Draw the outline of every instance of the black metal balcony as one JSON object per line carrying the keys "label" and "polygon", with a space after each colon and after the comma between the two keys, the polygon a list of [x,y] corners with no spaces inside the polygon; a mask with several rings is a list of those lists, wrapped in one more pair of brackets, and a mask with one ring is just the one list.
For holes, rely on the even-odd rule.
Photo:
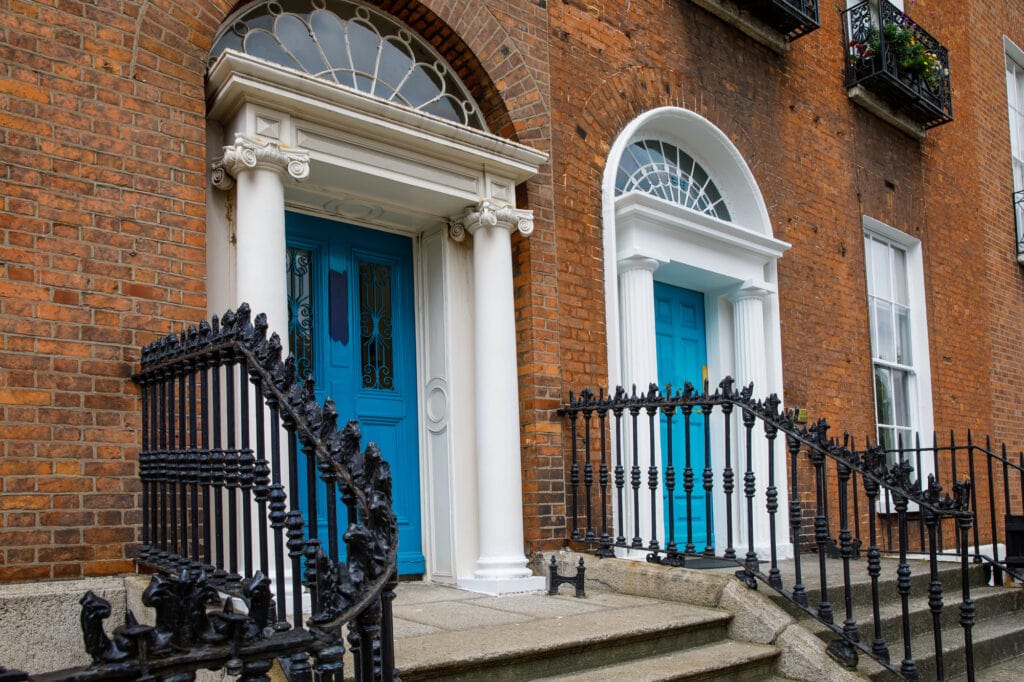
{"label": "black metal balcony", "polygon": [[909,17],[885,0],[870,0],[854,6],[843,12],[844,40],[846,48],[846,87],[862,86],[886,102],[898,113],[905,116],[923,128],[930,128],[952,121],[952,110],[948,52],[943,46]]}
{"label": "black metal balcony", "polygon": [[1013,193],[1014,208],[1016,219],[1017,258],[1019,263],[1024,264],[1024,189]]}
{"label": "black metal balcony", "polygon": [[762,22],[786,36],[788,40],[792,41],[820,27],[817,0],[738,0],[737,4]]}

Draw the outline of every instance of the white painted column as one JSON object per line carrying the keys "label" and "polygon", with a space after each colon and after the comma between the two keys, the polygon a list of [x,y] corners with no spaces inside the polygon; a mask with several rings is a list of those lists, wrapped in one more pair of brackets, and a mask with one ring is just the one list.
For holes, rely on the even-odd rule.
{"label": "white painted column", "polygon": [[[242,302],[249,303],[254,317],[259,313],[266,313],[270,332],[278,334],[281,340],[283,359],[289,354],[285,220],[285,182],[288,177],[302,179],[309,175],[309,153],[283,149],[279,143],[256,136],[236,134],[235,144],[224,147],[224,156],[212,164],[211,181],[219,190],[235,190],[234,217],[231,223],[235,262],[235,277],[228,295],[235,309]],[[290,488],[287,458],[288,433],[281,426],[280,434],[282,464],[281,479],[286,491]],[[289,609],[292,603],[291,563],[286,561],[284,579]],[[250,442],[256,447],[254,421],[251,427]],[[254,500],[252,506],[253,518],[258,518],[259,510]],[[256,567],[244,567],[243,573],[250,574]],[[271,578],[276,581],[275,569],[271,569]],[[254,546],[261,540],[253,537]]]}
{"label": "white painted column", "polygon": [[[755,398],[764,399],[768,394],[768,357],[765,329],[765,302],[774,292],[769,284],[747,281],[729,295],[733,305],[735,368],[737,390],[753,382]],[[756,478],[753,520],[755,550],[763,561],[770,553],[769,528],[765,494],[768,484],[768,467],[767,444],[764,438],[763,423],[759,421],[754,426],[752,442],[752,469]],[[734,496],[734,513],[736,537],[735,547],[738,557],[745,556],[747,549],[746,497],[742,494],[742,482],[746,466],[745,437],[733,438],[739,446],[734,458],[739,494]],[[784,483],[786,451],[784,437],[776,440],[775,455],[775,482],[777,488]],[[777,540],[784,537],[789,528],[778,524],[789,517],[776,514]]]}
{"label": "white painted column", "polygon": [[758,285],[748,281],[729,296],[733,304],[735,364],[737,386],[741,387],[754,382],[754,396],[762,396],[768,389],[768,375],[765,328],[764,301],[771,292],[766,285]]}
{"label": "white painted column", "polygon": [[479,555],[472,578],[459,578],[459,586],[476,591],[497,594],[544,589],[544,578],[532,576],[524,551],[524,544],[515,312],[511,250],[511,233],[516,230],[525,235],[533,231],[533,212],[497,206],[485,201],[452,220],[451,236],[459,242],[467,232],[473,236],[476,451],[478,481]]}
{"label": "white painted column", "polygon": [[301,179],[309,175],[309,158],[307,153],[283,149],[278,143],[257,137],[237,134],[234,145],[224,147],[224,156],[213,165],[212,180],[216,187],[227,190],[234,186],[236,195],[234,229],[236,266],[235,305],[248,301],[254,313],[266,312],[270,331],[280,334],[286,354],[288,325],[284,182],[286,177]]}
{"label": "white painted column", "polygon": [[[655,322],[653,273],[660,264],[656,259],[634,256],[618,261],[621,362],[623,387],[631,393],[635,385],[637,395],[648,392],[649,384],[658,382],[657,349]],[[651,537],[652,525],[650,495],[646,473],[652,455],[647,413],[641,412],[636,435],[638,463],[643,473],[639,496],[639,509],[635,509],[633,490],[627,477],[624,499],[625,509],[619,511],[625,523],[625,536],[627,544],[632,544],[638,536],[646,548]],[[623,420],[622,444],[624,464],[628,473],[632,465],[633,441],[634,435],[630,420],[627,415]],[[661,548],[667,544],[664,535],[663,505],[658,503],[654,520]],[[654,457],[660,469],[660,422],[655,420]]]}

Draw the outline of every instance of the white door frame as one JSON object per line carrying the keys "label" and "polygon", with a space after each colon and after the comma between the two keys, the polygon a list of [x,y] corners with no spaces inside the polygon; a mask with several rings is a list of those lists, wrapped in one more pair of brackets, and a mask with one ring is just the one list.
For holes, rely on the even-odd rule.
{"label": "white door frame", "polygon": [[[474,290],[473,245],[448,238],[449,218],[479,206],[515,207],[515,186],[535,174],[547,156],[524,145],[371,97],[228,49],[220,55],[208,73],[208,153],[217,179],[224,180],[225,145],[269,147],[283,164],[278,175],[284,183],[282,205],[260,207],[265,216],[291,208],[361,225],[400,232],[414,237],[422,514],[427,578],[452,582],[472,578],[479,559],[478,486],[473,308]],[[239,291],[236,245],[243,231],[262,228],[237,224],[238,203],[266,200],[251,191],[244,199],[236,194],[210,191],[207,206],[208,297],[211,314],[237,305],[241,296],[259,296]],[[270,299],[279,299],[286,280],[266,277],[262,285]],[[518,433],[518,409],[516,405],[514,430]],[[260,215],[249,206],[246,215]]]}
{"label": "white door frame", "polygon": [[[620,308],[646,309],[647,305],[621,299],[620,270],[635,272],[637,261],[651,261],[651,279],[704,293],[708,368],[712,392],[721,378],[732,375],[740,385],[755,381],[755,396],[782,395],[781,342],[777,288],[777,262],[789,245],[773,237],[769,216],[757,183],[738,149],[720,129],[697,113],[676,107],[663,107],[646,112],[627,125],[611,147],[602,183],[602,211],[605,264],[605,296],[608,336],[608,373],[610,386],[638,383],[638,391],[657,379],[653,320],[638,320],[638,315],[623,315]],[[720,190],[732,218],[728,222],[636,190],[616,197],[616,174],[623,152],[630,144],[643,139],[661,139],[689,153],[708,173]],[[757,475],[754,534],[755,546],[760,556],[766,556],[769,543],[764,497],[768,464],[763,461]],[[714,530],[721,551],[726,534],[724,504],[719,483],[724,462],[712,457],[716,486]],[[734,538],[738,550],[746,544],[745,504],[741,505],[741,495],[733,495]],[[784,499],[787,490],[785,457],[776,452],[775,482]],[[788,511],[783,504],[776,515],[776,527],[788,527]],[[653,298],[653,287],[629,285],[626,296],[642,291]],[[721,433],[711,433],[714,456],[721,457]],[[628,376],[634,367],[642,367],[651,378]],[[655,523],[664,530],[663,511],[659,504]],[[641,510],[641,528],[650,527],[651,520]],[[616,510],[625,515],[631,525],[631,510]],[[660,434],[656,434],[655,448],[660,450]]]}

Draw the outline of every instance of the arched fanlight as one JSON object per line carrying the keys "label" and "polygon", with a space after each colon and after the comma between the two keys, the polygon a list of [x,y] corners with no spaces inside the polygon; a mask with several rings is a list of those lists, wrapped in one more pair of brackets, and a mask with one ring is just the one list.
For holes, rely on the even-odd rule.
{"label": "arched fanlight", "polygon": [[210,64],[228,48],[361,91],[375,97],[481,130],[487,130],[479,107],[442,57],[418,35],[392,17],[372,7],[350,0],[262,0],[241,8],[224,23],[216,37],[210,55]]}
{"label": "arched fanlight", "polygon": [[644,139],[632,143],[623,152],[616,175],[616,196],[633,191],[640,191],[699,212],[727,221],[731,220],[729,211],[719,190],[705,169],[688,154],[672,144],[657,139]]}

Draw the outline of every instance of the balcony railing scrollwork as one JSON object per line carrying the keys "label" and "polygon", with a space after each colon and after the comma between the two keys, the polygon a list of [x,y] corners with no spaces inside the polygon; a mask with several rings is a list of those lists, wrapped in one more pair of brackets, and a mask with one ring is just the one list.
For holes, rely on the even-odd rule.
{"label": "balcony railing scrollwork", "polygon": [[925,129],[952,121],[952,93],[950,83],[948,50],[904,13],[885,0],[867,0],[843,11],[844,42],[846,53],[846,87],[862,86],[884,100],[898,112]]}
{"label": "balcony railing scrollwork", "polygon": [[1015,218],[1017,251],[1017,261],[1024,265],[1024,190],[1013,192],[1013,198]]}
{"label": "balcony railing scrollwork", "polygon": [[820,27],[819,20],[818,0],[739,0],[737,4],[759,20],[786,36],[788,40],[792,41]]}

